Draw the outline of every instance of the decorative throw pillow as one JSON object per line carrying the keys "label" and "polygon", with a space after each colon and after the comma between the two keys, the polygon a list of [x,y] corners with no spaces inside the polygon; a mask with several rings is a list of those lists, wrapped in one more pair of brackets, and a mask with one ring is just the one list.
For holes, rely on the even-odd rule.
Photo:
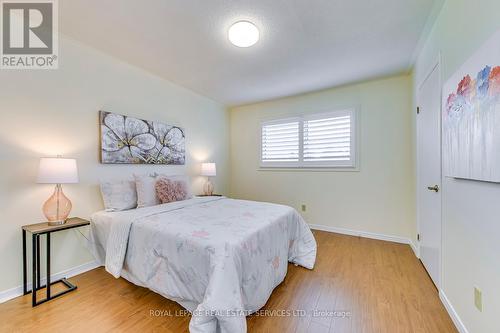
{"label": "decorative throw pillow", "polygon": [[181,180],[172,180],[168,178],[163,177],[159,177],[156,182],[155,188],[157,196],[162,203],[166,203],[184,200],[188,199],[188,191],[186,182]]}
{"label": "decorative throw pillow", "polygon": [[125,180],[117,181],[101,182],[100,187],[105,209],[109,211],[119,211],[136,208],[137,204],[137,197],[136,186],[135,181]]}
{"label": "decorative throw pillow", "polygon": [[156,175],[134,175],[136,188],[137,192],[137,208],[152,206],[160,204],[160,201],[156,194],[155,186],[156,180]]}
{"label": "decorative throw pillow", "polygon": [[186,191],[187,191],[186,198],[187,199],[193,198],[193,194],[191,189],[190,178],[186,175],[173,175],[157,174],[157,180],[160,179],[164,178],[168,179],[172,181],[179,181],[184,182]]}

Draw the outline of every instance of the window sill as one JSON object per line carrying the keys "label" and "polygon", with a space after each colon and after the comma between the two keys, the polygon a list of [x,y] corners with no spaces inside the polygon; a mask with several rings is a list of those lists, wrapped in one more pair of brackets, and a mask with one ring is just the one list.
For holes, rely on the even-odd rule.
{"label": "window sill", "polygon": [[260,167],[256,170],[261,171],[267,172],[265,171],[284,172],[340,172],[360,172],[359,167]]}

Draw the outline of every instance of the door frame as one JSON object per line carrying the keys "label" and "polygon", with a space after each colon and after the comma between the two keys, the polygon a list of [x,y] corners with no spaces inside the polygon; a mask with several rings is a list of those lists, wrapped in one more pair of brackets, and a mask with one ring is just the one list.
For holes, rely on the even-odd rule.
{"label": "door frame", "polygon": [[[440,174],[439,179],[441,191],[440,200],[440,221],[441,237],[439,247],[439,285],[436,286],[439,292],[442,288],[443,284],[443,234],[443,168],[442,129],[442,121],[443,93],[442,89],[443,85],[442,70],[442,59],[441,52],[439,52],[437,58],[430,64],[430,69],[426,71],[424,76],[417,86],[416,97],[416,103],[418,108],[420,104],[420,92],[423,86],[436,69],[438,70],[438,84],[440,88],[439,96],[441,101],[439,103],[440,107],[438,120],[440,129],[439,138],[440,162]],[[419,185],[419,175],[418,168],[420,164],[418,151],[420,130],[419,125],[418,114],[416,114],[416,142],[415,140],[416,154],[416,214],[417,234],[420,234],[420,227],[421,223],[420,219],[419,202],[419,197],[422,190]],[[420,242],[418,239],[416,247],[418,252],[417,258],[418,257],[420,261]]]}

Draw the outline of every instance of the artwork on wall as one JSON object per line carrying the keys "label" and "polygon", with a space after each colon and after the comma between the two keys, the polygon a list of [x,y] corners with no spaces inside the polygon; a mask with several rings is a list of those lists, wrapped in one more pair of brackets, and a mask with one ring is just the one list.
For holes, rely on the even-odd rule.
{"label": "artwork on wall", "polygon": [[162,164],[181,165],[185,164],[185,134],[182,128],[154,121],[149,121],[104,111],[99,111],[100,122],[101,144],[101,163],[108,164]]}
{"label": "artwork on wall", "polygon": [[444,86],[442,119],[443,133],[443,171],[445,176],[493,182],[500,182],[500,30],[488,41],[452,76]]}

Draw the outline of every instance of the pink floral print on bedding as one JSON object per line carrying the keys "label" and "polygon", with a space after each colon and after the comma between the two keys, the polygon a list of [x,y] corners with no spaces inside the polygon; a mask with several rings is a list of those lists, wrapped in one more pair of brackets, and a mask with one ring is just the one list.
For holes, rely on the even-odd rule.
{"label": "pink floral print on bedding", "polygon": [[173,180],[166,178],[159,178],[156,182],[155,187],[156,193],[158,198],[160,199],[161,203],[166,203],[184,200],[188,199],[188,190],[187,185],[185,181],[177,180]]}

